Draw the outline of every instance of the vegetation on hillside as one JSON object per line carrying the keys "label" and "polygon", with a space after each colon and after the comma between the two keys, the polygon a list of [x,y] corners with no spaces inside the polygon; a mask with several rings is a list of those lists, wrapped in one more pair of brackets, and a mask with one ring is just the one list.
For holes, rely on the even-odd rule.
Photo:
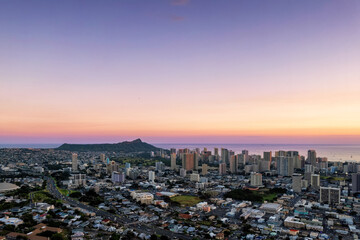
{"label": "vegetation on hillside", "polygon": [[102,144],[68,144],[66,143],[57,148],[57,150],[80,151],[79,152],[87,151],[91,151],[106,152],[104,151],[119,152],[129,153],[136,152],[144,152],[157,151],[160,149],[156,147],[147,143],[143,142],[139,139],[137,139],[133,141],[128,141],[112,144],[108,143]]}

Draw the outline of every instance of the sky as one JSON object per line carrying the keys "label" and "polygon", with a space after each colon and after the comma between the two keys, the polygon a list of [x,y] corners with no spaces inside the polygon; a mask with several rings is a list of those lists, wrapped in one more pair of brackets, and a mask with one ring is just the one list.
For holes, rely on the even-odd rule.
{"label": "sky", "polygon": [[247,0],[216,1],[212,0],[159,0],[75,1],[5,0],[0,2],[0,143],[75,143],[116,142],[138,138],[153,143],[305,143],[360,144],[360,1],[306,0]]}

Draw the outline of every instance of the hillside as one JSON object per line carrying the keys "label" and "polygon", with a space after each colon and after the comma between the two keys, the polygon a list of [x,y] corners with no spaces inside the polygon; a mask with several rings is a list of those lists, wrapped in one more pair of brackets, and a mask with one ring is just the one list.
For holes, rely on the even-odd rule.
{"label": "hillside", "polygon": [[147,143],[141,141],[141,139],[137,139],[133,141],[126,141],[118,143],[110,144],[111,143],[99,144],[70,144],[66,143],[61,145],[61,146],[55,149],[59,150],[78,151],[80,152],[83,151],[96,151],[100,152],[104,151],[121,152],[127,153],[136,152],[147,152],[160,150],[161,149]]}

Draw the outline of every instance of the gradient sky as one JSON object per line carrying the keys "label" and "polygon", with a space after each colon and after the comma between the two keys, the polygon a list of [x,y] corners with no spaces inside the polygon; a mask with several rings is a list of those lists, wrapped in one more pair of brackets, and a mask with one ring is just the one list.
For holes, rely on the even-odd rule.
{"label": "gradient sky", "polygon": [[192,143],[360,143],[360,1],[305,0],[243,1],[187,0],[140,1],[136,0],[110,1],[33,1],[2,0],[0,4],[0,143],[116,142],[140,137],[144,140],[155,143],[173,142]]}

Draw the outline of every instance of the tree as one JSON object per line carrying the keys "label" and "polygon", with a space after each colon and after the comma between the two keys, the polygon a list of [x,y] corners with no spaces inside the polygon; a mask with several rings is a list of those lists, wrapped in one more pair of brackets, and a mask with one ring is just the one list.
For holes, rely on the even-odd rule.
{"label": "tree", "polygon": [[47,181],[45,179],[42,184],[42,189],[46,189],[47,183]]}
{"label": "tree", "polygon": [[52,235],[50,239],[51,240],[66,240],[66,239],[63,235],[59,233],[56,233]]}
{"label": "tree", "polygon": [[16,237],[16,240],[24,240],[29,239],[25,236],[20,236],[20,235]]}
{"label": "tree", "polygon": [[71,198],[78,198],[82,197],[82,194],[79,192],[74,192],[69,195]]}
{"label": "tree", "polygon": [[243,228],[242,226],[242,231],[246,234],[250,233],[251,231],[250,232],[251,228],[251,225],[247,224],[244,224]]}
{"label": "tree", "polygon": [[110,238],[109,240],[120,240],[120,235],[116,233],[113,233]]}
{"label": "tree", "polygon": [[150,240],[157,240],[158,238],[156,234],[152,234],[150,238]]}
{"label": "tree", "polygon": [[3,229],[3,230],[12,232],[15,231],[15,226],[13,225],[5,225]]}

